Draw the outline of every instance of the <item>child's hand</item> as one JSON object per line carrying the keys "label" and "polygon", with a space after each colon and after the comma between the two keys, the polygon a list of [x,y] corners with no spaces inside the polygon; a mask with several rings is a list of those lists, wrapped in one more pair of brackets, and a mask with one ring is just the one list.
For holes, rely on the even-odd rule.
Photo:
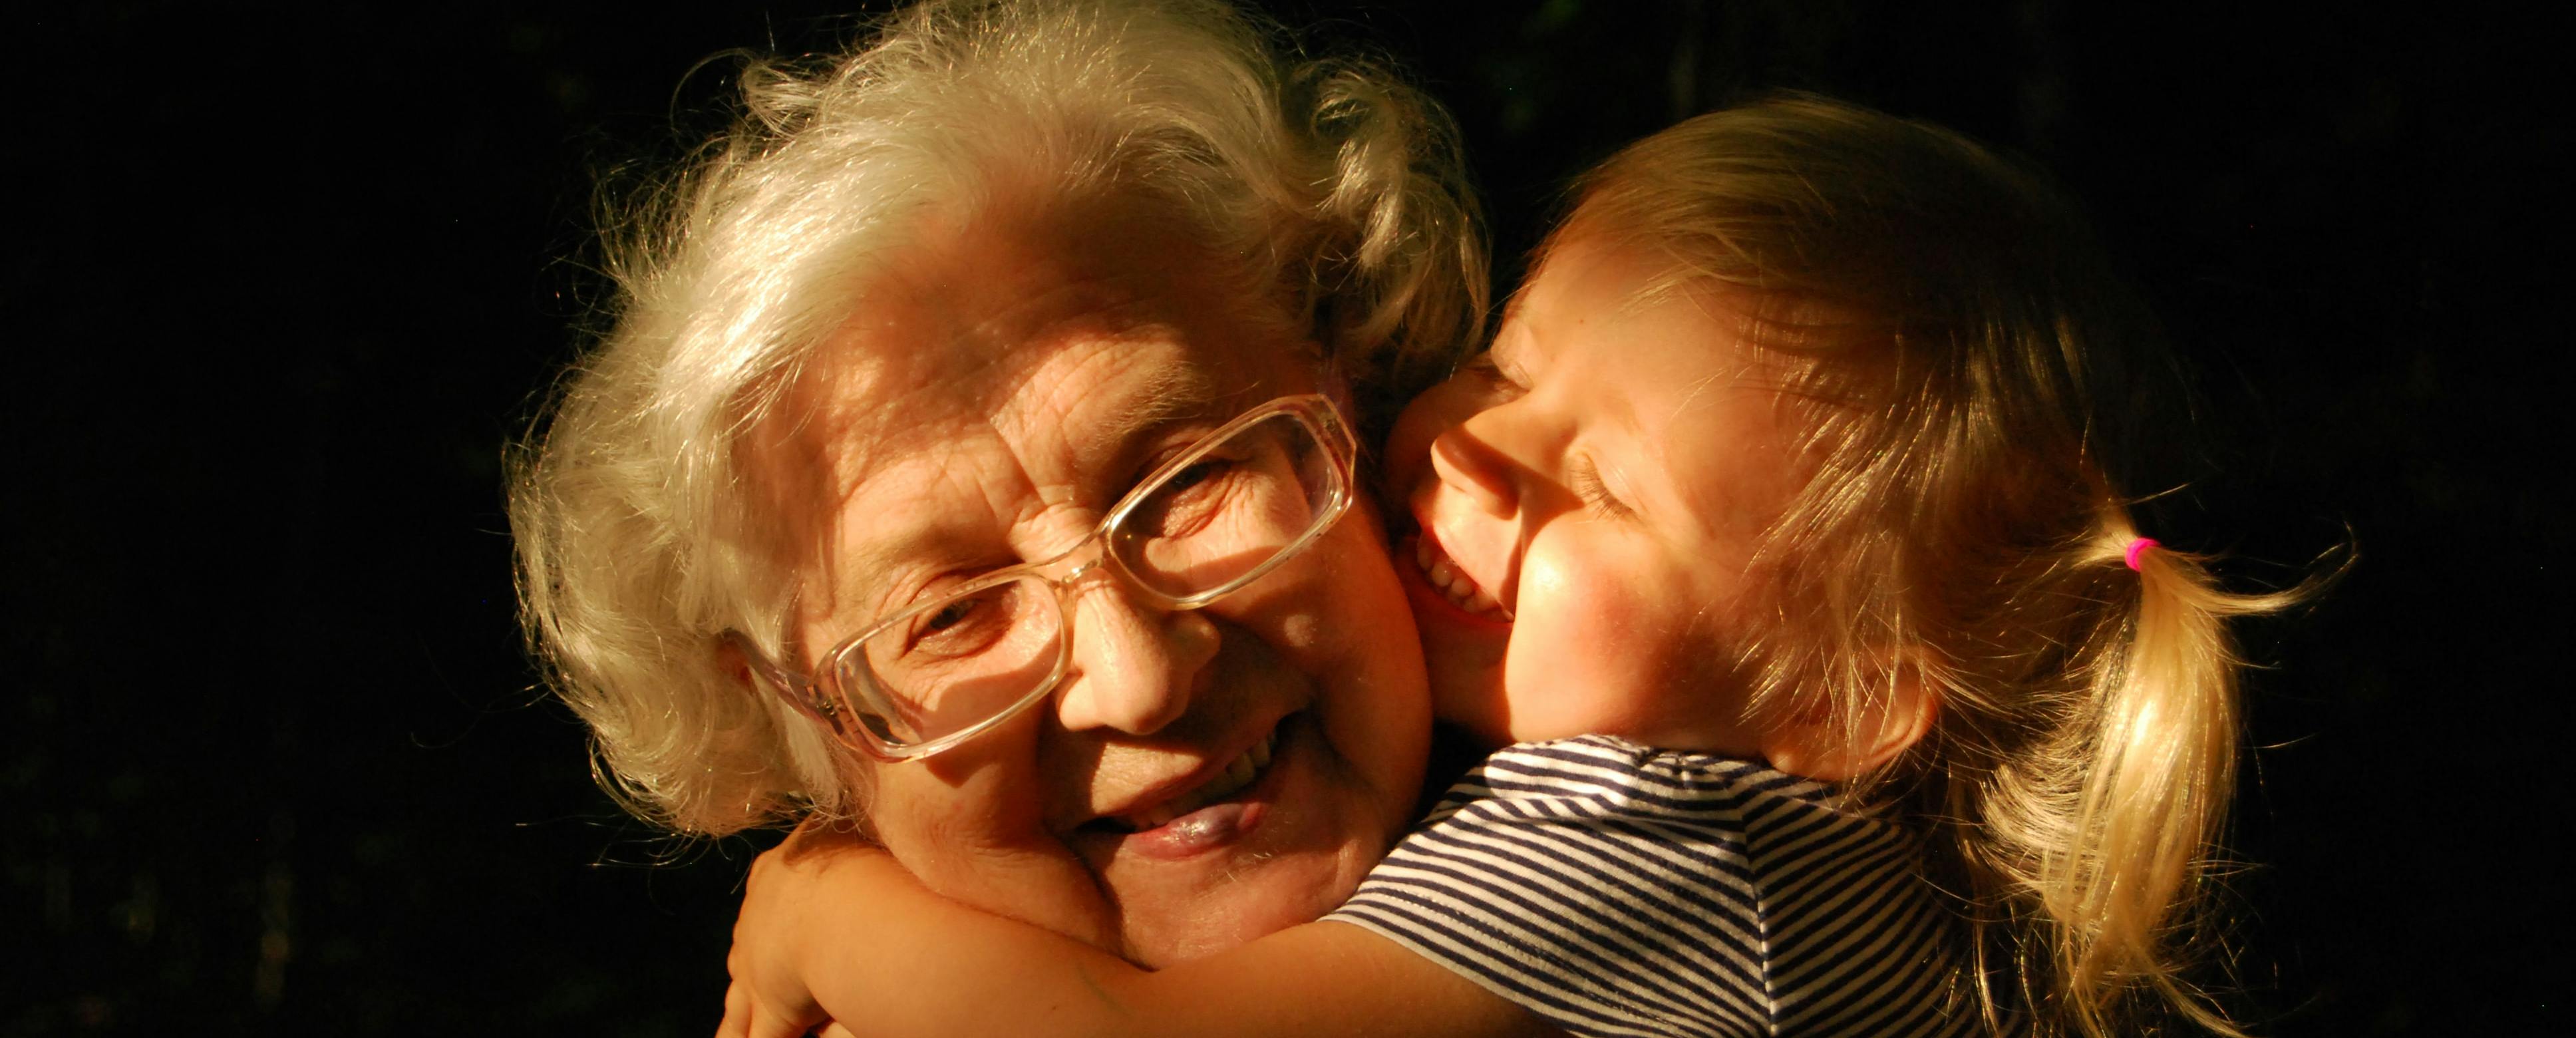
{"label": "child's hand", "polygon": [[808,821],[778,847],[757,857],[751,870],[727,963],[732,980],[717,1038],[797,1038],[829,1022],[829,1015],[810,988],[809,971],[823,964],[816,947],[808,943],[809,929],[822,934],[855,932],[865,917],[866,883],[847,866],[883,852],[850,834]]}
{"label": "child's hand", "polygon": [[[805,1038],[818,1024],[830,1024],[822,1018],[820,1008],[808,1000],[802,1010],[784,1008],[765,1004],[753,989],[739,979],[728,987],[725,999],[725,1013],[720,1023],[716,1038]],[[847,1034],[833,1024],[829,1033]]]}

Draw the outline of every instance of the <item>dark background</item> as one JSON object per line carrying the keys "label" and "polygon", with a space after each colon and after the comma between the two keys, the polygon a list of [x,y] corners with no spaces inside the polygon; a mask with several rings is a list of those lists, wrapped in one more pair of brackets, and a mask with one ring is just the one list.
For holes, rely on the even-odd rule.
{"label": "dark background", "polygon": [[[691,67],[723,47],[833,48],[853,24],[822,5],[297,8],[110,1],[6,18],[11,212],[6,279],[6,752],[0,771],[0,1033],[712,1033],[735,887],[760,839],[675,843],[624,819],[590,781],[580,726],[532,687],[513,625],[499,464],[599,297],[582,257],[594,173],[623,162],[665,162],[719,126],[728,66]],[[2278,586],[2348,537],[2361,561],[2318,607],[2249,630],[2254,676],[2235,891],[2242,1007],[2266,1034],[2562,1034],[2568,1029],[2566,704],[2564,560],[2567,240],[2539,211],[2572,184],[2560,35],[2458,3],[2363,15],[2140,7],[2125,15],[2066,0],[1979,4],[1505,2],[1469,7],[1283,0],[1283,17],[1391,51],[1460,117],[1507,263],[1530,243],[1561,179],[1625,141],[1754,88],[1802,86],[1951,124],[2057,171],[2176,330],[2203,392],[2198,479],[2157,507],[2154,532],[2176,545],[2235,553],[2237,580]]]}

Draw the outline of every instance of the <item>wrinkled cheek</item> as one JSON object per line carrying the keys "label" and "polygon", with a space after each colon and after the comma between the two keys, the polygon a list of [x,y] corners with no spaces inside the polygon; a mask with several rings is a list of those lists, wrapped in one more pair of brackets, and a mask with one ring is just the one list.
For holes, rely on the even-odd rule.
{"label": "wrinkled cheek", "polygon": [[1409,690],[1414,704],[1422,704],[1419,656],[1410,612],[1390,562],[1376,508],[1364,499],[1330,532],[1301,557],[1209,609],[1265,643],[1284,664],[1321,687],[1351,677],[1396,690]]}
{"label": "wrinkled cheek", "polygon": [[996,760],[950,759],[952,753],[919,763],[877,765],[874,828],[889,852],[932,891],[977,908],[1030,923],[1107,949],[1118,949],[1116,918],[1089,869],[1044,826],[1040,793],[1033,766]]}
{"label": "wrinkled cheek", "polygon": [[1308,673],[1328,702],[1327,732],[1342,756],[1392,805],[1397,826],[1405,823],[1428,751],[1431,703],[1421,647],[1403,591],[1389,561],[1375,509],[1363,506],[1335,531],[1331,574],[1333,610],[1324,614],[1313,637],[1328,649]]}

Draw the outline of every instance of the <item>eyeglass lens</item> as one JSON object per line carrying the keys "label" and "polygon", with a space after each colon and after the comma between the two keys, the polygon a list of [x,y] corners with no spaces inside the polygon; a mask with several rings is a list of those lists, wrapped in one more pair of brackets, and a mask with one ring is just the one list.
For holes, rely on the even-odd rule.
{"label": "eyeglass lens", "polygon": [[1302,422],[1283,412],[1251,425],[1210,448],[1156,486],[1111,532],[1111,551],[1138,580],[1163,595],[1181,599],[1225,586],[1244,577],[1306,534],[1329,507],[1335,480],[1331,457]]}
{"label": "eyeglass lens", "polygon": [[[1126,572],[1155,593],[1177,600],[1228,589],[1299,543],[1331,516],[1340,478],[1332,454],[1302,420],[1282,412],[1246,426],[1224,440],[1208,444],[1150,489],[1109,529],[1107,549]],[[879,632],[842,658],[845,666],[841,686],[863,700],[855,704],[879,735],[899,744],[921,743],[964,730],[1017,707],[1052,678],[1062,657],[1065,621],[1055,590],[1045,578],[1031,575],[964,593]]]}

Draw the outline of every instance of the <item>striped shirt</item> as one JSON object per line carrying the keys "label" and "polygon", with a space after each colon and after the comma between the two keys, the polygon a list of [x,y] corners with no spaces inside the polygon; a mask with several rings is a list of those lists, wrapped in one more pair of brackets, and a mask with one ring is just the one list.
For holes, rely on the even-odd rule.
{"label": "striped shirt", "polygon": [[1946,1036],[1978,1033],[1978,1015],[1960,980],[1964,933],[1919,874],[1920,838],[1894,821],[1836,806],[1833,788],[1754,763],[1689,752],[1658,750],[1605,735],[1506,747],[1465,777],[1329,919],[1366,926],[1578,1035]]}

